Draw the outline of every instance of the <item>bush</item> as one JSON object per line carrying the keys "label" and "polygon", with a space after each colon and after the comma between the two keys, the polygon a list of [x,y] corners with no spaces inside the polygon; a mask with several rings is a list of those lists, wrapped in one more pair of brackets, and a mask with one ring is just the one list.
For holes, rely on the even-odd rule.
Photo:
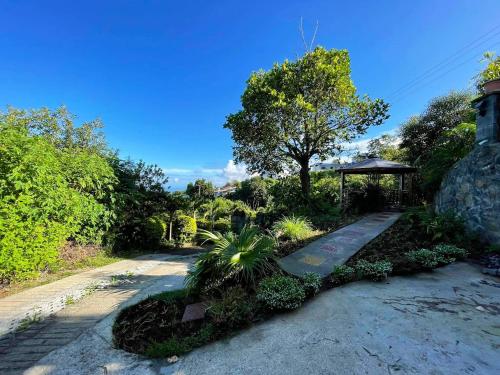
{"label": "bush", "polygon": [[355,272],[354,268],[351,267],[346,265],[339,265],[334,267],[332,274],[332,278],[336,285],[337,284],[343,284],[348,283],[355,280]]}
{"label": "bush", "polygon": [[197,220],[196,218],[197,229],[211,230],[211,224],[210,220],[203,218],[198,218]]}
{"label": "bush", "polygon": [[207,314],[215,325],[222,327],[226,330],[237,328],[250,323],[253,317],[254,311],[254,305],[245,290],[239,286],[238,286],[227,289],[227,290],[223,292],[221,299],[211,301],[207,310]]}
{"label": "bush", "polygon": [[406,256],[409,261],[418,265],[425,269],[433,269],[437,267],[441,264],[445,262],[445,258],[439,254],[435,252],[428,249],[419,249],[406,253]]}
{"label": "bush", "polygon": [[146,238],[147,243],[151,245],[156,246],[160,245],[165,236],[167,225],[163,219],[163,218],[158,215],[156,215],[148,218],[145,223],[144,227]]}
{"label": "bush", "polygon": [[175,237],[178,242],[184,243],[188,243],[192,241],[197,232],[197,227],[196,220],[192,217],[185,215],[179,215],[176,221],[176,230]]}
{"label": "bush", "polygon": [[294,241],[298,241],[306,238],[310,236],[312,232],[312,228],[310,223],[306,219],[301,217],[290,216],[288,217],[284,217],[276,223],[274,224],[273,229],[274,232],[277,237],[285,239]]}
{"label": "bush", "polygon": [[308,272],[303,276],[302,281],[303,286],[307,295],[310,296],[316,295],[319,291],[322,285],[322,278],[319,274],[312,272]]}
{"label": "bush", "polygon": [[228,219],[224,219],[222,218],[215,221],[213,230],[218,232],[225,233],[230,231],[231,229],[231,221]]}
{"label": "bush", "polygon": [[359,278],[366,278],[374,281],[378,281],[385,280],[392,271],[392,266],[391,262],[387,261],[379,261],[371,263],[365,260],[361,260],[356,263],[355,268]]}
{"label": "bush", "polygon": [[452,261],[454,261],[458,259],[462,259],[467,258],[468,254],[467,250],[457,247],[453,245],[445,244],[439,244],[441,245],[436,245],[433,249],[433,251],[443,257],[448,259],[452,259]]}
{"label": "bush", "polygon": [[256,296],[257,300],[263,303],[268,310],[275,311],[280,311],[293,310],[301,306],[304,301],[306,296],[304,288],[297,279],[286,276],[272,276],[262,280],[259,285]]}
{"label": "bush", "polygon": [[465,237],[465,230],[464,221],[451,212],[446,212],[437,215],[433,214],[427,214],[422,217],[422,222],[428,235],[431,235],[433,241],[444,241],[454,243],[458,243],[463,241]]}
{"label": "bush", "polygon": [[220,286],[224,282],[231,280],[240,283],[245,287],[254,287],[259,278],[266,275],[273,269],[273,265],[275,241],[271,238],[260,234],[257,227],[245,226],[239,234],[230,232],[225,234],[208,232],[203,230],[199,232],[201,238],[214,243],[212,250],[199,256],[194,266],[188,273],[186,280],[187,287],[192,290],[209,289]]}

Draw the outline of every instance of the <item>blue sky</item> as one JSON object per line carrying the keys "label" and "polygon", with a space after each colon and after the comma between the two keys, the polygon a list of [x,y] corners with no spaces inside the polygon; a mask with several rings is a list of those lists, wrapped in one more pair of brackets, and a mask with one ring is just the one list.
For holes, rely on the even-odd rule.
{"label": "blue sky", "polygon": [[[500,51],[500,4],[498,0],[464,1],[235,1],[0,1],[0,107],[11,105],[24,108],[67,106],[82,121],[100,117],[106,125],[105,132],[111,146],[120,150],[122,155],[160,165],[169,175],[171,188],[183,188],[188,181],[200,176],[221,184],[229,178],[241,177],[243,170],[231,164],[232,154],[230,133],[222,127],[226,115],[239,109],[239,99],[250,73],[288,58],[293,59],[304,51],[298,30],[301,16],[307,35],[311,35],[317,20],[319,25],[316,43],[327,48],[347,48],[351,54],[352,78],[360,93],[387,99],[392,103],[391,118],[383,125],[370,130],[364,139],[392,130],[409,116],[420,111],[431,98],[451,90],[471,87],[471,77],[480,69],[479,56],[486,50]],[[438,71],[398,94],[393,92],[446,59]]]}

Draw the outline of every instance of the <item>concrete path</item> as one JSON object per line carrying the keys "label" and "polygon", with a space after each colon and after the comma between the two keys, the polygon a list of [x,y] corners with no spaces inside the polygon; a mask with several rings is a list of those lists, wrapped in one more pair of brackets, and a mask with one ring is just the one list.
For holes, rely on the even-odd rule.
{"label": "concrete path", "polygon": [[401,213],[391,212],[382,212],[368,215],[354,223],[344,227],[309,244],[303,248],[279,260],[280,267],[289,273],[297,276],[301,276],[308,272],[314,272],[319,274],[324,277],[328,275],[332,272],[334,266],[343,264],[353,255],[369,242],[391,226],[401,215]]}
{"label": "concrete path", "polygon": [[[0,300],[3,311],[0,320],[5,328],[7,321],[14,321],[16,312],[29,312],[36,303],[45,314],[60,310],[37,322],[33,321],[25,330],[11,332],[0,337],[0,374],[20,374],[49,353],[77,339],[82,333],[91,328],[111,313],[116,313],[124,305],[145,298],[150,294],[174,288],[181,288],[187,269],[195,258],[191,256],[177,256],[154,254],[116,263],[26,291]],[[75,302],[67,298],[76,298],[88,292],[92,292],[80,300]],[[93,290],[88,288],[100,282],[100,288]],[[111,335],[110,328],[107,334]]]}
{"label": "concrete path", "polygon": [[0,336],[16,330],[19,324],[41,319],[55,313],[65,307],[68,302],[75,301],[92,290],[111,283],[116,280],[131,275],[140,275],[170,259],[173,255],[163,254],[150,254],[127,260],[117,262],[105,266],[70,276],[51,283],[26,290],[0,299]]}
{"label": "concrete path", "polygon": [[103,375],[153,375],[274,374],[278,375],[329,374],[384,374],[499,374],[500,370],[498,355],[500,348],[500,279],[483,274],[474,266],[464,263],[456,263],[432,272],[409,277],[394,277],[383,283],[358,282],[324,292],[295,312],[276,316],[233,337],[195,350],[172,365],[162,361],[153,361],[112,348],[111,330],[114,314],[109,316],[70,344],[52,352],[27,371],[25,375]]}

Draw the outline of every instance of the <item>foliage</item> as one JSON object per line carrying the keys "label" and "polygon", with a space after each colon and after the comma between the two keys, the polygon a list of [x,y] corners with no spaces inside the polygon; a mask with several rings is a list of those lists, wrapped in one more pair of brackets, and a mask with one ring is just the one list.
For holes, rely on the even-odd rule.
{"label": "foliage", "polygon": [[274,184],[274,180],[270,179],[265,179],[258,176],[242,181],[234,194],[234,198],[241,200],[250,206],[254,210],[260,207],[265,207],[268,203],[271,197],[269,189]]}
{"label": "foliage", "polygon": [[423,190],[431,194],[437,191],[446,172],[457,162],[466,156],[472,149],[474,145],[476,134],[476,124],[462,123],[452,129],[444,132],[442,136],[437,141],[432,151],[425,162],[423,162],[420,169],[423,180],[421,185]]}
{"label": "foliage", "polygon": [[226,331],[246,325],[251,322],[254,312],[254,306],[249,295],[248,295],[244,289],[239,286],[229,288],[222,292],[222,298],[211,301],[207,310],[208,315],[211,321],[214,325],[223,327]]}
{"label": "foliage", "polygon": [[406,256],[410,262],[416,263],[418,265],[426,269],[432,269],[436,268],[439,264],[444,262],[446,260],[439,254],[431,250],[427,249],[419,249],[406,253]]}
{"label": "foliage", "polygon": [[305,273],[302,279],[302,284],[307,295],[310,296],[316,295],[319,291],[322,285],[322,280],[321,275],[318,274],[313,272],[308,272],[306,273]]}
{"label": "foliage", "polygon": [[338,265],[334,267],[331,277],[336,284],[343,284],[348,283],[354,280],[356,275],[355,276],[355,271],[352,267],[345,265]]}
{"label": "foliage", "polygon": [[141,248],[148,243],[144,224],[148,218],[155,215],[168,213],[170,222],[174,211],[186,204],[184,197],[166,192],[164,186],[168,180],[162,169],[155,165],[148,165],[141,161],[137,162],[130,160],[122,160],[114,155],[110,160],[119,182],[116,188],[116,206],[115,210],[117,219],[109,235],[109,242],[117,249]]}
{"label": "foliage", "polygon": [[190,216],[184,215],[180,215],[176,218],[175,227],[176,227],[175,236],[176,240],[181,243],[187,243],[191,242],[194,238],[197,232],[197,228],[196,219]]}
{"label": "foliage", "polygon": [[214,225],[213,230],[219,232],[223,233],[228,232],[231,230],[231,221],[227,219],[220,218],[214,222]]}
{"label": "foliage", "polygon": [[280,311],[293,310],[301,306],[305,299],[306,295],[304,288],[297,279],[291,277],[278,275],[263,279],[259,284],[256,296],[257,300],[264,304],[267,309],[271,311]]}
{"label": "foliage", "polygon": [[156,215],[149,217],[146,221],[144,230],[146,238],[148,243],[153,246],[157,246],[161,243],[165,236],[167,225],[164,220],[160,215]]}
{"label": "foliage", "polygon": [[378,281],[385,280],[392,271],[392,266],[391,262],[387,261],[378,261],[371,263],[365,260],[360,260],[356,263],[355,268],[359,278],[366,278],[374,281]]}
{"label": "foliage", "polygon": [[[115,181],[112,169],[108,166],[104,157],[96,152],[101,145],[86,139],[92,129],[90,125],[82,132],[75,128],[68,113],[61,109],[54,112],[45,109],[28,112],[9,108],[8,113],[0,113],[0,200],[0,279],[20,279],[35,276],[41,271],[55,267],[58,261],[58,249],[68,240],[76,240],[81,243],[100,243],[103,234],[111,225],[113,217],[110,207],[113,202],[112,193]],[[72,127],[66,131],[66,140],[62,139],[61,131],[62,123]],[[78,170],[82,169],[85,175]]]}
{"label": "foliage", "polygon": [[194,182],[187,185],[186,192],[194,206],[195,210],[201,205],[213,199],[215,195],[215,189],[212,183],[204,179],[199,179]]}
{"label": "foliage", "polygon": [[395,136],[387,134],[380,135],[380,137],[370,140],[368,144],[368,157],[377,157],[385,160],[398,161],[402,161],[404,157],[403,152],[398,146],[398,138]]}
{"label": "foliage", "polygon": [[275,244],[274,240],[267,236],[261,235],[256,227],[245,226],[238,235],[231,232],[224,234],[200,230],[199,234],[202,239],[213,242],[213,249],[209,252],[199,256],[192,270],[188,272],[186,279],[186,285],[190,290],[208,289],[219,286],[226,281],[233,280],[245,287],[254,287],[258,279],[272,270],[273,251]]}
{"label": "foliage", "polygon": [[421,221],[426,233],[435,241],[454,243],[459,243],[463,241],[465,236],[465,230],[464,221],[452,212],[448,211],[440,214],[428,213],[421,212]]}
{"label": "foliage", "polygon": [[476,78],[476,85],[479,92],[482,93],[484,92],[483,87],[484,83],[488,81],[500,78],[500,56],[496,56],[494,52],[485,52],[483,61],[487,63],[485,69],[480,72]]}
{"label": "foliage", "polygon": [[468,255],[468,251],[462,248],[460,248],[454,245],[446,244],[440,244],[435,246],[432,250],[436,253],[445,258],[450,259],[453,261],[466,258]]}
{"label": "foliage", "polygon": [[242,110],[228,116],[224,126],[232,131],[232,137],[236,144],[234,151],[236,162],[245,162],[251,171],[277,174],[289,168],[300,168],[301,188],[306,200],[309,196],[310,188],[309,163],[312,157],[323,159],[331,156],[340,149],[342,142],[348,141],[365,132],[369,125],[380,125],[387,117],[388,105],[381,100],[372,100],[367,97],[359,98],[350,76],[350,66],[349,55],[346,50],[326,50],[318,46],[314,51],[309,52],[295,61],[286,61],[281,64],[275,64],[271,70],[253,73],[247,82],[247,86],[242,96]]}
{"label": "foliage", "polygon": [[310,235],[313,230],[311,225],[306,218],[291,216],[281,218],[273,227],[273,231],[278,238],[282,238],[288,240],[296,241],[301,240],[306,238]]}
{"label": "foliage", "polygon": [[401,147],[405,150],[406,160],[411,163],[424,164],[431,154],[434,149],[437,142],[441,139],[444,133],[453,129],[460,124],[464,122],[471,123],[475,122],[475,113],[470,104],[472,98],[471,94],[464,92],[450,92],[450,94],[432,99],[425,110],[421,115],[412,117],[401,125],[400,137],[401,135]]}

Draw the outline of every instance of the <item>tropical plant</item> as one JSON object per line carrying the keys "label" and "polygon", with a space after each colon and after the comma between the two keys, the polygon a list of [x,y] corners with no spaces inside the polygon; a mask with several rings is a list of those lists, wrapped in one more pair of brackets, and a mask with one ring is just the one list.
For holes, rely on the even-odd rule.
{"label": "tropical plant", "polygon": [[276,64],[268,71],[261,70],[251,75],[247,82],[247,86],[242,96],[242,110],[228,116],[224,127],[230,129],[235,143],[234,154],[237,162],[245,162],[250,171],[277,174],[287,169],[299,169],[302,194],[308,201],[310,190],[310,176],[309,172],[310,160],[315,157],[323,159],[331,156],[340,149],[342,144],[365,132],[369,126],[381,124],[387,117],[388,104],[379,99],[374,100],[356,95],[356,90],[350,76],[350,60],[348,50],[326,50],[320,46],[294,61],[286,61],[280,64]]}
{"label": "tropical plant", "polygon": [[213,249],[205,254],[200,255],[194,265],[193,269],[189,271],[186,280],[186,285],[190,290],[209,289],[219,286],[226,281],[233,280],[247,287],[254,288],[259,278],[264,276],[273,270],[273,250],[275,246],[275,242],[271,237],[260,234],[258,228],[246,225],[238,235],[231,232],[223,234],[216,232],[214,233],[200,229],[199,235],[202,239],[213,243]]}
{"label": "tropical plant", "polygon": [[295,241],[301,240],[309,237],[313,230],[311,225],[307,219],[301,217],[289,216],[288,217],[284,217],[274,224],[273,229],[275,235],[279,238]]}
{"label": "tropical plant", "polygon": [[263,279],[259,284],[256,296],[257,300],[264,304],[267,309],[273,311],[280,311],[293,310],[301,306],[305,299],[306,295],[304,288],[296,278],[278,275]]}

